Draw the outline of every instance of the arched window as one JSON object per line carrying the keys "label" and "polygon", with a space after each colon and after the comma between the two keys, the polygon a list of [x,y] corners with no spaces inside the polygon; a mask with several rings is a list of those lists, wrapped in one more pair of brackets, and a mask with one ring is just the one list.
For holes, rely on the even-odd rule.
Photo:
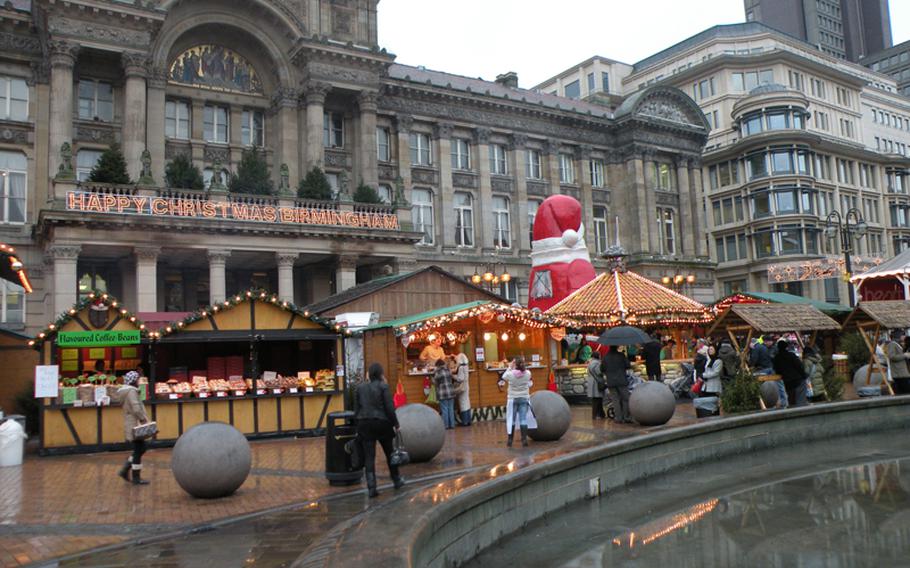
{"label": "arched window", "polygon": [[27,168],[27,160],[25,155],[20,152],[13,152],[1,151],[0,156],[0,201],[2,201],[2,212],[0,212],[0,220],[4,223],[24,223],[26,210]]}

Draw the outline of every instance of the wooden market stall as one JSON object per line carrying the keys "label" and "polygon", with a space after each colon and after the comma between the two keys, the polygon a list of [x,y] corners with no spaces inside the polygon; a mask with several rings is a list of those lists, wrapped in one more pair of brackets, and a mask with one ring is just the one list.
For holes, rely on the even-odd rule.
{"label": "wooden market stall", "polygon": [[718,316],[732,304],[785,304],[789,305],[798,304],[812,305],[820,311],[838,321],[842,321],[853,310],[848,306],[822,301],[786,293],[774,292],[737,292],[719,300],[713,305],[713,309]]}
{"label": "wooden market stall", "polygon": [[520,354],[526,359],[533,381],[532,392],[547,388],[552,363],[556,360],[558,345],[552,335],[559,337],[567,325],[573,324],[569,320],[495,302],[475,301],[397,319],[368,327],[363,330],[365,363],[382,363],[391,388],[401,382],[409,402],[423,402],[426,397],[424,390],[425,382],[432,379],[432,369],[419,359],[426,346],[438,340],[447,356],[461,349],[469,358],[469,389],[474,421],[502,418],[507,394],[497,383],[509,360]]}
{"label": "wooden market stall", "polygon": [[[250,438],[290,435],[321,435],[327,413],[344,409],[344,367],[339,365],[343,349],[339,330],[269,293],[256,290],[237,295],[218,305],[210,306],[160,330],[146,333],[144,324],[107,295],[91,298],[91,305],[77,305],[35,339],[45,362],[59,362],[64,381],[73,373],[79,375],[102,359],[108,376],[141,366],[148,371],[148,384],[142,389],[151,419],[158,422],[159,432],[153,445],[170,445],[191,426],[206,421],[222,421],[233,425]],[[62,392],[57,400],[42,407],[42,454],[98,451],[123,447],[122,409],[79,397],[74,401]],[[58,345],[62,332],[90,332],[98,340],[72,354]],[[109,338],[97,331],[135,331],[136,344],[113,347],[99,344]]]}
{"label": "wooden market stall", "polygon": [[[665,378],[677,378],[683,372],[681,362],[688,361],[695,355],[688,350],[693,341],[714,318],[713,313],[704,305],[658,283],[625,269],[621,262],[615,262],[612,269],[599,275],[593,280],[549,309],[546,314],[576,320],[581,329],[600,332],[604,329],[621,325],[632,325],[674,340],[676,348],[671,356],[662,361],[662,373]],[[565,396],[573,396],[585,380],[586,365],[561,365],[556,368],[556,377],[560,392]],[[640,362],[635,370],[640,376],[647,376]]]}
{"label": "wooden market stall", "polygon": [[[880,338],[890,330],[910,328],[910,301],[904,300],[883,300],[881,301],[860,301],[843,324],[843,332],[857,331],[862,338],[870,353],[866,381],[866,385],[870,384],[873,370],[877,365],[875,354],[875,348]],[[894,394],[893,387],[885,380],[886,387],[890,394]]]}
{"label": "wooden market stall", "polygon": [[[753,337],[768,333],[781,334],[794,333],[801,343],[803,333],[812,333],[808,343],[811,346],[816,344],[818,332],[835,332],[840,330],[840,324],[810,304],[760,304],[734,303],[721,313],[708,332],[709,336],[719,335],[728,338],[740,357],[741,365],[747,369],[748,348]],[[780,380],[778,375],[761,376],[760,380]],[[760,401],[762,408],[766,406]]]}
{"label": "wooden market stall", "polygon": [[910,248],[860,274],[855,275],[850,278],[850,283],[856,287],[858,301],[910,300]]}
{"label": "wooden market stall", "polygon": [[[7,415],[15,413],[17,409],[16,397],[25,390],[32,381],[35,362],[34,352],[28,346],[29,337],[10,329],[1,329],[0,334],[0,366],[4,371],[0,378],[0,409]],[[24,265],[18,257],[14,247],[0,242],[0,278],[12,284],[5,297],[6,323],[12,328],[17,322],[25,322],[25,296],[33,291]],[[15,293],[20,287],[22,293]]]}

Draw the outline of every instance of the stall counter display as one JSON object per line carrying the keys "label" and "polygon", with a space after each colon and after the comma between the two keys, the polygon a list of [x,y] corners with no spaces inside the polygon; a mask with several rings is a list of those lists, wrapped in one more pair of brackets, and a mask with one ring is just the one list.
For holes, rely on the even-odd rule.
{"label": "stall counter display", "polygon": [[[685,369],[683,365],[687,364],[691,365],[692,361],[688,359],[678,359],[674,360],[661,360],[661,377],[663,381],[673,381],[682,378],[685,374]],[[647,379],[646,367],[644,361],[636,361],[632,363],[632,370],[634,374],[643,379]]]}

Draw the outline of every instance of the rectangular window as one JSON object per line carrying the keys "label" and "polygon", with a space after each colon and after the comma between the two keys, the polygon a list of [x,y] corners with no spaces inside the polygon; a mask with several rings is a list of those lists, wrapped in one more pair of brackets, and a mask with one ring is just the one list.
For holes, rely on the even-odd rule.
{"label": "rectangular window", "polygon": [[2,212],[0,212],[0,220],[4,223],[25,223],[27,176],[27,157],[20,152],[0,151],[0,201],[2,201]]}
{"label": "rectangular window", "polygon": [[609,75],[606,71],[601,73],[602,85],[602,89],[604,93],[608,93],[609,91]]}
{"label": "rectangular window", "polygon": [[389,129],[380,127],[376,129],[377,147],[377,159],[381,162],[389,162],[391,159],[391,138]]}
{"label": "rectangular window", "polygon": [[596,87],[595,75],[592,71],[592,73],[588,73],[587,78],[587,82],[588,94],[593,93]]}
{"label": "rectangular window", "polygon": [[431,157],[430,139],[428,135],[423,133],[411,133],[409,137],[411,165],[428,166],[432,164]]}
{"label": "rectangular window", "polygon": [[190,137],[190,107],[188,103],[181,101],[166,101],[165,134],[167,138],[173,139],[188,140]]}
{"label": "rectangular window", "polygon": [[473,202],[472,196],[468,193],[456,192],[454,195],[454,203],[456,219],[455,234],[455,241],[458,246],[470,247],[474,246]]}
{"label": "rectangular window", "polygon": [[672,178],[670,165],[665,163],[655,163],[654,167],[656,188],[662,190],[672,190]]}
{"label": "rectangular window", "polygon": [[791,214],[799,212],[795,190],[778,190],[775,192],[776,202],[776,210],[777,214]]}
{"label": "rectangular window", "polygon": [[432,245],[434,242],[435,235],[434,231],[433,196],[431,191],[427,189],[412,189],[412,213],[414,230],[423,234],[423,238],[419,244]]}
{"label": "rectangular window", "polygon": [[790,173],[794,172],[791,152],[788,150],[780,150],[776,151],[772,151],[771,156],[772,170],[775,174]]}
{"label": "rectangular window", "polygon": [[771,212],[770,193],[768,191],[757,193],[752,196],[753,204],[753,218],[757,219],[769,216],[772,214]]}
{"label": "rectangular window", "polygon": [[780,254],[800,254],[803,252],[802,245],[802,234],[800,228],[788,228],[784,229],[781,229],[778,233],[780,244]]}
{"label": "rectangular window", "polygon": [[608,215],[606,207],[598,206],[593,208],[595,248],[596,253],[601,254],[606,251],[608,244],[608,237],[609,233],[608,226]]}
{"label": "rectangular window", "polygon": [[734,221],[733,202],[733,198],[727,198],[722,201],[723,218],[725,223],[730,223]]}
{"label": "rectangular window", "polygon": [[604,161],[597,159],[590,159],[590,174],[592,187],[599,188],[605,187],[605,170]]}
{"label": "rectangular window", "polygon": [[801,91],[805,90],[804,89],[804,81],[803,76],[800,72],[792,71],[788,71],[789,82],[789,86],[793,89]]}
{"label": "rectangular window", "polygon": [[766,159],[765,160],[765,153],[761,152],[746,156],[746,163],[750,180],[768,175]]}
{"label": "rectangular window", "polygon": [[745,91],[744,74],[740,72],[732,74],[732,90],[735,92],[741,92]]}
{"label": "rectangular window", "polygon": [[579,80],[575,80],[564,87],[564,96],[568,98],[576,99],[580,98],[580,85]]}
{"label": "rectangular window", "polygon": [[241,139],[242,145],[247,146],[264,147],[264,112],[256,110],[244,110],[242,114]]}
{"label": "rectangular window", "polygon": [[767,114],[767,124],[769,130],[780,130],[789,128],[789,113],[786,112],[782,113],[775,112]]}
{"label": "rectangular window", "polygon": [[712,204],[712,208],[714,224],[715,226],[719,226],[724,223],[722,214],[721,205],[721,201],[714,201]]}
{"label": "rectangular window", "polygon": [[568,154],[559,154],[559,175],[560,183],[571,184],[575,184],[575,169],[574,160],[572,156]]}
{"label": "rectangular window", "polygon": [[25,292],[23,288],[10,282],[0,280],[0,291],[2,291],[2,313],[0,313],[0,322],[7,324],[19,324],[24,323],[25,315]]}
{"label": "rectangular window", "polygon": [[221,143],[228,143],[228,111],[227,107],[211,105],[204,106],[204,138],[206,142]]}
{"label": "rectangular window", "polygon": [[492,202],[493,207],[494,229],[493,238],[494,236],[494,246],[504,249],[511,248],[510,202],[507,198],[494,196]]}
{"label": "rectangular window", "polygon": [[726,255],[726,251],[724,242],[724,238],[716,238],[715,241],[716,258],[718,263],[723,263],[727,261]]}
{"label": "rectangular window", "polygon": [[324,112],[323,143],[325,148],[344,148],[344,116],[342,113],[330,112]]}
{"label": "rectangular window", "polygon": [[86,120],[96,120],[109,122],[113,120],[113,86],[109,83],[89,79],[79,80],[78,89],[78,100],[79,118]]}
{"label": "rectangular window", "polygon": [[462,139],[454,138],[451,142],[451,162],[453,170],[471,170],[470,149],[469,141]]}
{"label": "rectangular window", "polygon": [[755,244],[755,248],[756,258],[766,258],[774,255],[772,233],[769,231],[764,231],[753,234],[753,240]]}
{"label": "rectangular window", "polygon": [[29,92],[27,83],[24,79],[0,76],[0,118],[20,121],[24,121],[28,120],[28,100]]}
{"label": "rectangular window", "polygon": [[490,144],[489,149],[490,165],[491,173],[499,175],[508,175],[507,153],[505,146],[497,144]]}
{"label": "rectangular window", "polygon": [[529,227],[529,242],[532,242],[534,240],[533,235],[534,224],[535,218],[541,202],[534,200],[529,200],[527,203],[528,227]]}
{"label": "rectangular window", "polygon": [[665,255],[675,255],[675,249],[674,211],[670,209],[657,208],[657,215],[658,227],[661,233],[662,238],[661,243],[661,253]]}
{"label": "rectangular window", "polygon": [[92,170],[97,162],[100,158],[102,151],[98,150],[92,150],[84,149],[78,151],[76,158],[76,175],[78,181],[87,181]]}
{"label": "rectangular window", "polygon": [[526,178],[534,180],[538,180],[542,178],[541,167],[541,151],[529,149],[527,151]]}

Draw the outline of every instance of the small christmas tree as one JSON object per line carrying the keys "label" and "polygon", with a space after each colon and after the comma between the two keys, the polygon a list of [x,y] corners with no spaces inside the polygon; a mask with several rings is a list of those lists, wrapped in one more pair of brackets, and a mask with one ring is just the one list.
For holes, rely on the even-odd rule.
{"label": "small christmas tree", "polygon": [[198,167],[191,163],[188,157],[184,154],[178,154],[167,164],[165,172],[165,179],[167,187],[178,189],[189,189],[200,190],[204,188],[204,182],[203,177]]}
{"label": "small christmas tree", "polygon": [[314,166],[299,183],[297,194],[299,198],[304,199],[327,200],[333,199],[333,193],[332,188],[327,178],[321,168]]}
{"label": "small christmas tree", "polygon": [[261,195],[267,195],[273,193],[273,184],[263,152],[254,147],[244,150],[236,174],[231,177],[229,188],[231,192]]}
{"label": "small christmas tree", "polygon": [[353,201],[359,203],[378,204],[384,203],[382,199],[376,190],[372,187],[366,184],[361,180],[354,193],[353,197]]}
{"label": "small christmas tree", "polygon": [[128,174],[125,159],[118,145],[114,144],[104,151],[91,171],[88,180],[89,182],[119,184],[130,184],[131,180]]}

